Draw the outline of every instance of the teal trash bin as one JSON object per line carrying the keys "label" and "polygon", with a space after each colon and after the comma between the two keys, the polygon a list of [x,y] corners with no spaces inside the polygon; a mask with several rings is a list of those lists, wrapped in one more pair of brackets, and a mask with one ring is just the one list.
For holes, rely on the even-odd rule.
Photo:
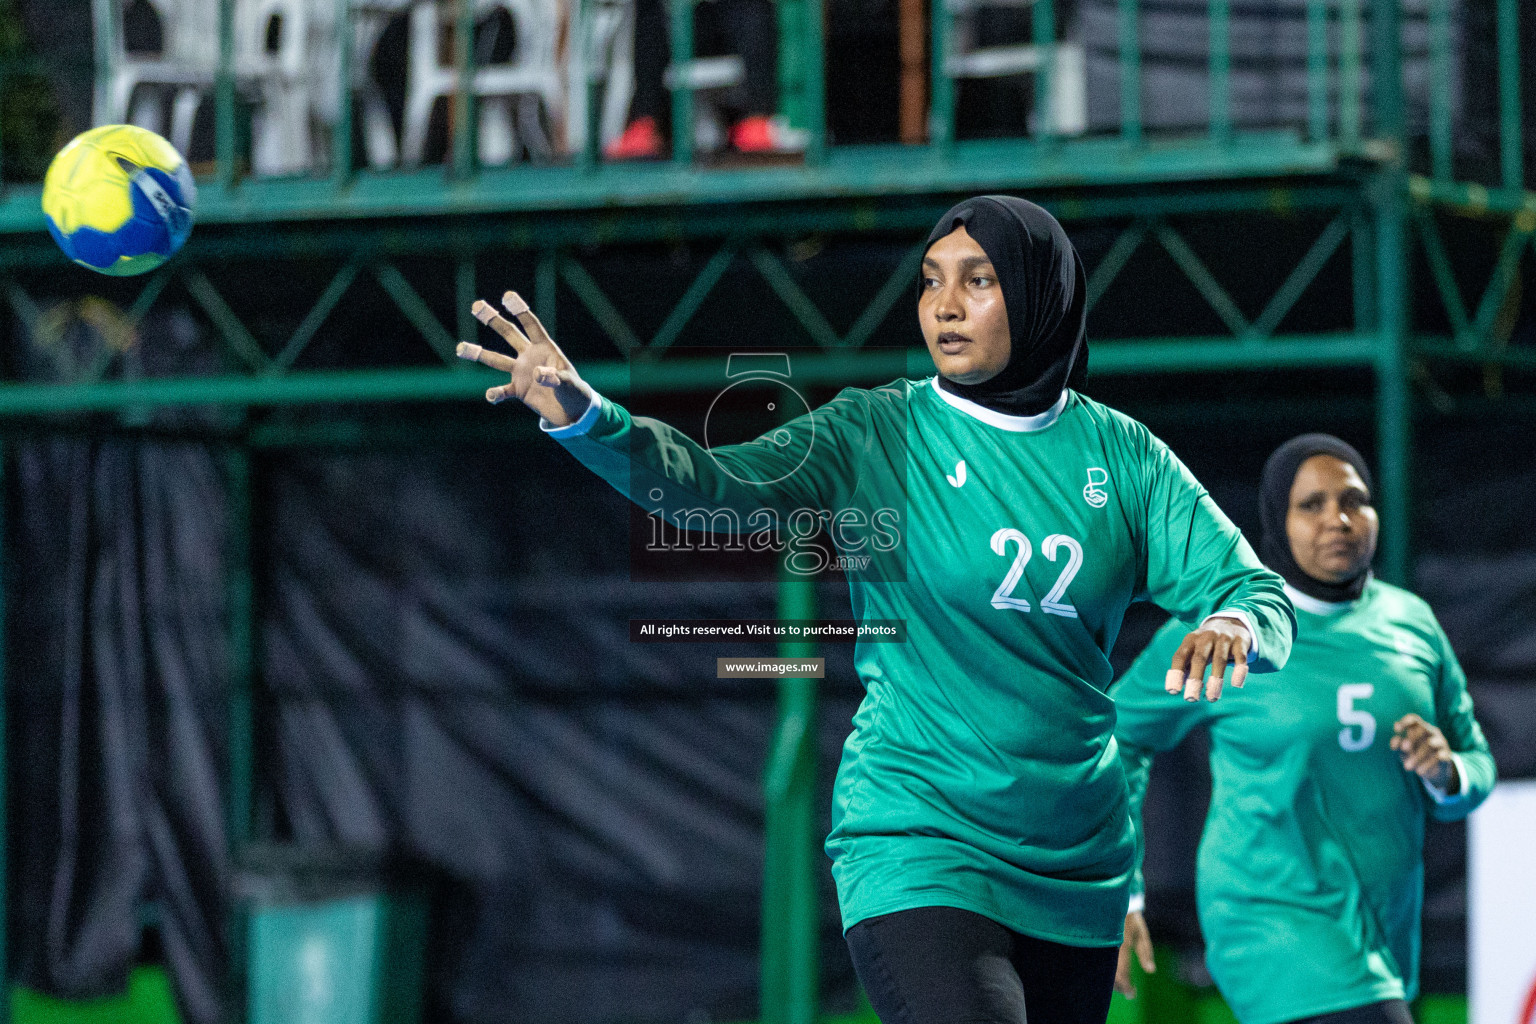
{"label": "teal trash bin", "polygon": [[421,1018],[429,891],[423,881],[374,857],[344,851],[267,847],[252,849],[242,860],[239,895],[245,917],[247,949],[245,980],[248,1024],[419,1024]]}

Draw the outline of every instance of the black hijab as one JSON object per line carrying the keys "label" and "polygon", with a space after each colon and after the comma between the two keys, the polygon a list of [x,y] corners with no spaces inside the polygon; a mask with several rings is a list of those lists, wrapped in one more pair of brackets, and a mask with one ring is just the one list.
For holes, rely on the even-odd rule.
{"label": "black hijab", "polygon": [[1320,454],[1330,455],[1354,467],[1371,493],[1374,487],[1369,467],[1354,447],[1331,435],[1315,433],[1298,436],[1280,446],[1267,460],[1262,474],[1260,508],[1262,530],[1261,559],[1297,590],[1319,600],[1330,602],[1345,602],[1358,598],[1372,575],[1368,567],[1351,579],[1336,583],[1325,582],[1306,574],[1295,561],[1286,530],[1290,493],[1299,469],[1307,459]]}
{"label": "black hijab", "polygon": [[1008,362],[996,376],[977,384],[961,384],[940,376],[940,385],[948,392],[1008,415],[1034,415],[1051,408],[1066,387],[1080,389],[1086,377],[1088,353],[1086,338],[1086,279],[1079,256],[1057,219],[1039,206],[1011,196],[991,195],[969,199],[947,210],[929,235],[927,247],[963,225],[988,256],[997,272],[1007,311],[1011,344]]}

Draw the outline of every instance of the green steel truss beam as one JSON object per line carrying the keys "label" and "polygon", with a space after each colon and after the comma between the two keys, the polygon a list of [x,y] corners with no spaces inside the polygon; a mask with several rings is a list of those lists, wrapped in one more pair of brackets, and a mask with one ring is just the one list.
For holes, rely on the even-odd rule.
{"label": "green steel truss beam", "polygon": [[[1523,367],[1536,363],[1526,352],[1507,350],[1509,320],[1499,315],[1506,310],[1527,253],[1536,249],[1536,193],[1511,194],[1509,203],[1495,203],[1492,193],[1475,188],[1454,196],[1420,178],[1410,185],[1411,210],[1410,219],[1422,247],[1436,294],[1450,326],[1450,339],[1414,339],[1414,352],[1425,357]],[[1443,237],[1437,212],[1453,217],[1506,221],[1498,254],[1474,310],[1470,311]]]}
{"label": "green steel truss beam", "polygon": [[[128,317],[136,324],[176,279],[205,313],[236,372],[217,377],[106,381],[102,364],[64,384],[0,383],[0,417],[29,417],[182,404],[269,406],[337,402],[443,401],[477,397],[490,382],[489,375],[453,358],[454,336],[389,256],[404,249],[391,227],[331,226],[346,235],[346,258],[292,333],[258,340],[203,270],[220,264],[214,253],[194,253],[150,277],[130,306]],[[1095,374],[1178,372],[1372,364],[1375,329],[1369,317],[1356,317],[1357,331],[1303,337],[1275,332],[1346,238],[1355,237],[1355,261],[1370,244],[1359,189],[1338,182],[1219,190],[1203,194],[1061,195],[1041,198],[1066,219],[1130,218],[1130,224],[1090,273],[1090,306],[1112,289],[1137,248],[1154,238],[1221,317],[1231,336],[1219,338],[1136,338],[1095,340],[1091,365]],[[844,334],[837,331],[774,250],[774,244],[818,228],[911,237],[929,225],[949,200],[935,196],[921,203],[872,206],[862,203],[739,212],[729,218],[657,219],[646,212],[608,215],[564,237],[585,240],[604,235],[616,243],[677,229],[686,238],[719,238],[719,244],[652,337],[643,339],[574,251],[530,229],[530,223],[450,227],[439,239],[460,307],[453,323],[460,337],[473,337],[477,327],[466,311],[476,291],[474,257],[478,253],[534,248],[538,253],[533,285],[536,308],[553,329],[558,318],[555,281],[562,281],[623,358],[668,352],[725,273],[743,257],[822,353],[858,356],[850,363],[826,362],[823,382],[927,375],[932,367],[924,351],[861,350],[911,286],[922,247],[908,248]],[[1324,229],[1251,321],[1169,220],[1183,213],[1245,212],[1262,215],[1331,214]],[[319,371],[294,369],[296,362],[364,271],[376,281],[420,339],[447,366],[436,370],[415,365]],[[715,368],[696,370],[670,360],[656,379],[670,388],[713,387]],[[23,326],[36,323],[41,306],[8,274],[0,287]],[[622,361],[582,365],[597,387],[621,393],[630,387]],[[291,253],[338,255],[307,236]],[[220,255],[248,254],[217,239],[210,245]],[[411,357],[397,348],[390,358]]]}
{"label": "green steel truss beam", "polygon": [[343,265],[320,298],[288,340],[272,362],[279,371],[286,371],[302,353],[356,278],[360,268],[360,262],[354,258]]}
{"label": "green steel truss beam", "polygon": [[[731,238],[790,237],[806,233],[907,233],[920,238],[961,192],[945,192],[933,195],[852,195],[821,201],[615,209],[573,212],[556,217],[527,212],[491,216],[265,225],[200,226],[172,267],[193,263],[286,259],[352,258],[361,251],[381,260],[407,256],[458,257],[467,252],[490,250],[545,250]],[[1349,175],[1315,180],[1293,180],[1194,190],[1113,190],[1070,188],[1026,193],[1065,222],[1155,216],[1264,212],[1283,214],[1313,210],[1335,210],[1358,201],[1363,182]],[[0,245],[0,271],[58,266],[89,280],[88,272],[71,267],[51,240],[41,230]]]}
{"label": "green steel truss beam", "polygon": [[654,352],[664,351],[674,342],[734,260],[739,250],[739,241],[727,240],[711,258],[671,311],[651,341],[649,348]]}
{"label": "green steel truss beam", "polygon": [[[501,376],[465,363],[466,369],[422,367],[298,371],[285,374],[239,375],[100,381],[76,384],[16,383],[0,386],[0,420],[107,412],[158,406],[258,406],[455,401],[481,399],[487,387],[504,380]],[[1251,369],[1255,370],[1325,366],[1372,366],[1376,356],[1373,334],[1278,335],[1258,346],[1231,338],[1150,338],[1093,343],[1091,354],[1093,373],[1101,376]],[[877,384],[902,376],[922,378],[935,372],[924,349],[871,348],[860,350],[812,351],[796,355],[795,377],[810,387],[831,387],[856,382]],[[642,376],[648,388],[668,391],[719,388],[720,366],[717,360],[677,358],[661,372],[649,367]],[[616,395],[632,394],[629,363],[611,359],[582,365],[582,374],[597,390]]]}
{"label": "green steel truss beam", "polygon": [[194,267],[187,270],[182,275],[188,292],[206,312],[226,352],[249,369],[258,372],[263,372],[271,366],[272,361],[202,270]]}
{"label": "green steel truss beam", "polygon": [[[355,172],[339,188],[335,177],[251,179],[228,185],[205,181],[198,194],[199,226],[250,224],[264,225],[361,219],[604,212],[622,209],[725,207],[757,203],[839,201],[858,196],[876,203],[892,197],[917,197],[1002,190],[1030,191],[1085,187],[1134,187],[1154,183],[1219,182],[1335,173],[1340,167],[1339,152],[1331,145],[1310,143],[1291,130],[1236,133],[1230,145],[1208,137],[1131,146],[1114,137],[1067,140],[982,140],[955,143],[942,154],[900,145],[830,148],[821,164],[705,169],[668,162],[650,165],[536,166],[484,169],[469,179],[453,179],[441,169],[389,173]],[[0,235],[44,232],[38,186],[12,186],[0,193]]]}
{"label": "green steel truss beam", "polygon": [[[236,373],[218,377],[129,381],[104,381],[110,350],[89,367],[71,367],[72,384],[0,383],[0,417],[28,417],[176,404],[244,405],[455,400],[479,395],[489,376],[451,358],[455,338],[398,268],[360,244],[335,274],[296,329],[282,338],[256,339],[197,262],[181,261],[148,278],[126,313],[129,323],[137,323],[177,280],[209,320]],[[1354,238],[1356,264],[1372,247],[1372,218],[1363,215],[1358,193],[1326,185],[1320,188],[1249,190],[1207,195],[1206,208],[1330,212],[1334,215],[1255,318],[1249,321],[1212,272],[1168,220],[1183,210],[1199,211],[1188,196],[1173,204],[1165,196],[1048,198],[1059,213],[1101,218],[1131,211],[1153,211],[1134,217],[1089,276],[1090,306],[1112,289],[1136,249],[1155,238],[1227,324],[1230,338],[1096,339],[1091,363],[1095,374],[1176,372],[1331,365],[1372,365],[1376,333],[1370,311],[1358,311],[1356,332],[1315,336],[1279,336],[1274,331],[1346,239]],[[672,347],[720,278],[743,255],[822,350],[858,350],[908,289],[921,249],[909,249],[845,335],[839,335],[760,236],[728,234],[651,338],[642,339],[578,258],[563,249],[548,249],[539,261],[535,287],[540,313],[553,325],[556,303],[550,274],[556,274],[605,331],[620,356]],[[1523,351],[1510,351],[1491,334],[1536,231],[1536,204],[1515,209],[1495,269],[1473,312],[1466,309],[1432,213],[1440,206],[1434,197],[1414,188],[1413,220],[1454,331],[1450,340],[1415,336],[1410,343],[1421,356],[1522,366],[1532,362]],[[447,367],[380,367],[333,371],[296,371],[291,368],[365,269],[378,282],[420,337]],[[924,352],[861,352],[855,364],[828,363],[826,382],[837,380],[841,365],[866,380],[932,372]],[[35,329],[44,312],[13,275],[0,276],[0,290],[23,329]],[[932,206],[871,218],[888,233],[897,225],[911,233],[931,222]],[[629,384],[621,362],[597,363],[588,371],[604,389],[625,392]],[[671,387],[713,387],[713,378],[682,366],[657,377]],[[465,256],[454,263],[458,297],[474,294],[473,260]],[[835,223],[848,211],[800,211],[787,227]],[[456,331],[476,330],[460,310]],[[610,221],[614,237],[629,237],[631,232]],[[851,218],[864,219],[865,208],[855,207]],[[509,243],[499,231],[490,238]]]}

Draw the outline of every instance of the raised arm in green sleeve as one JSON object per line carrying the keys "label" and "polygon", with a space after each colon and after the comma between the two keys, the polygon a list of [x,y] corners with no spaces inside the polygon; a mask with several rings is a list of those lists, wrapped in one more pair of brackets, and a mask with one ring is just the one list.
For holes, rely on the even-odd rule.
{"label": "raised arm in green sleeve", "polygon": [[[678,522],[685,512],[727,510],[743,515],[787,516],[801,509],[817,511],[841,507],[856,490],[869,418],[868,393],[849,387],[826,404],[750,442],[707,449],[676,428],[653,418],[634,416],[613,400],[602,397],[595,420],[583,432],[549,431],[577,459],[636,503]],[[770,524],[766,521],[748,522],[759,529]]]}
{"label": "raised arm in green sleeve", "polygon": [[1473,701],[1467,689],[1466,677],[1445,635],[1436,622],[1440,661],[1440,675],[1436,685],[1435,704],[1436,723],[1443,733],[1451,749],[1458,757],[1463,772],[1456,798],[1443,802],[1430,802],[1433,817],[1444,822],[1463,819],[1485,800],[1496,782],[1496,768],[1485,736],[1474,716]]}
{"label": "raised arm in green sleeve", "polygon": [[1142,868],[1145,844],[1142,810],[1155,753],[1175,748],[1193,728],[1206,720],[1213,706],[1207,702],[1187,702],[1164,691],[1164,679],[1168,663],[1190,626],[1174,618],[1164,625],[1110,691],[1116,710],[1115,736],[1128,788],[1129,807],[1136,837],[1135,870],[1132,883],[1133,900],[1145,892]]}
{"label": "raised arm in green sleeve", "polygon": [[1145,595],[1178,619],[1198,623],[1216,611],[1240,610],[1251,619],[1257,632],[1250,670],[1258,672],[1276,671],[1286,663],[1296,631],[1296,618],[1281,577],[1263,566],[1247,541],[1174,454],[1162,442],[1148,435]]}

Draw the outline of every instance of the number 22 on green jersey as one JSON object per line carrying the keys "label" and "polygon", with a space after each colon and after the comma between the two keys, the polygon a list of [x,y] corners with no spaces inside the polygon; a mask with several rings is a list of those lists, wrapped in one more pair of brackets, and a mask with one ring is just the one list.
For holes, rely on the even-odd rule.
{"label": "number 22 on green jersey", "polygon": [[[1040,602],[1041,612],[1072,618],[1078,618],[1078,612],[1072,604],[1063,600],[1068,587],[1081,568],[1084,556],[1083,548],[1078,541],[1064,534],[1053,534],[1045,538],[1041,546],[1041,553],[1052,562],[1058,561],[1058,554],[1064,547],[1067,552],[1067,560],[1055,583]],[[991,603],[994,608],[1030,612],[1032,606],[1028,599],[1012,595],[1033,553],[1031,542],[1022,531],[1012,528],[1002,528],[991,536],[990,546],[996,554],[1006,557],[1008,544],[1012,542],[1018,547],[1013,561],[1002,582],[992,596]]]}

